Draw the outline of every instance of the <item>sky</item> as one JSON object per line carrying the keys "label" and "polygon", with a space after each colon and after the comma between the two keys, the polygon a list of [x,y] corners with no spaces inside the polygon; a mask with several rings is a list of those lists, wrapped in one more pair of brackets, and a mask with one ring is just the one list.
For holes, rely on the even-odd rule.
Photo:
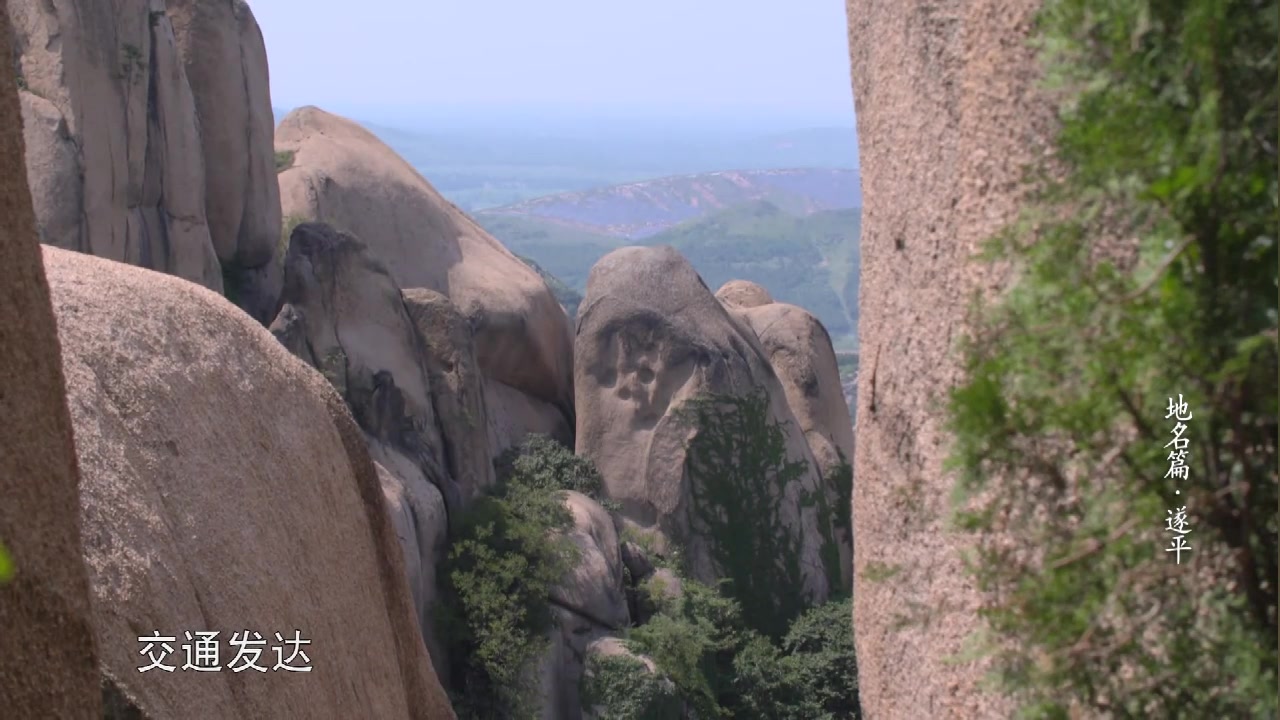
{"label": "sky", "polygon": [[622,4],[607,0],[294,0],[248,0],[263,32],[268,52],[273,105],[286,109],[308,104],[366,120],[398,121],[423,115],[473,124],[478,118],[497,125],[530,116],[564,120],[605,117],[721,121],[732,119],[780,128],[854,124],[843,0],[651,0]]}

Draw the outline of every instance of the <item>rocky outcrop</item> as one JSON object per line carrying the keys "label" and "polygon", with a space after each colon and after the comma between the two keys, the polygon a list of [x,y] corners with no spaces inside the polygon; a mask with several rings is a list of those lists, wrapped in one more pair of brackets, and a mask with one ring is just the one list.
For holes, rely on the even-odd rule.
{"label": "rocky outcrop", "polygon": [[[670,247],[640,248],[620,248],[601,259],[592,270],[579,316],[575,353],[575,383],[577,398],[577,452],[595,462],[603,478],[606,497],[619,502],[627,524],[683,546],[694,578],[710,583],[722,574],[712,551],[728,547],[699,521],[704,512],[719,512],[695,502],[706,490],[703,478],[691,476],[687,462],[687,442],[709,429],[689,423],[680,412],[690,401],[710,394],[741,396],[764,392],[766,421],[784,424],[786,458],[805,466],[781,489],[776,509],[786,541],[795,541],[795,558],[775,558],[778,562],[797,562],[804,582],[772,592],[806,594],[813,603],[825,600],[830,585],[821,560],[824,545],[814,506],[803,501],[821,490],[821,481],[812,455],[787,404],[785,393],[754,333],[725,310],[682,256]],[[761,522],[763,518],[729,517],[729,524]],[[752,443],[754,438],[734,438],[735,443]]]}
{"label": "rocky outcrop", "polygon": [[21,84],[28,171],[36,200],[37,225],[44,242],[177,275],[221,292],[223,278],[205,218],[205,175],[195,103],[163,3],[158,0],[128,0],[110,5],[88,0],[65,0],[59,3],[13,0],[8,4]]}
{"label": "rocky outcrop", "polygon": [[621,631],[629,625],[629,616],[624,591],[622,558],[617,534],[612,517],[598,502],[579,492],[567,491],[563,502],[573,517],[573,526],[567,537],[576,549],[578,562],[562,581],[551,590],[552,603],[572,610],[608,630]]}
{"label": "rocky outcrop", "polygon": [[622,632],[631,624],[624,587],[623,564],[616,530],[610,514],[596,501],[578,492],[568,491],[564,493],[564,503],[574,519],[567,537],[576,550],[578,562],[562,581],[551,589],[551,606],[556,625],[551,632],[550,643],[541,663],[542,717],[548,720],[582,717],[580,686],[589,645],[594,641]]}
{"label": "rocky outcrop", "polygon": [[569,447],[573,442],[573,427],[560,409],[550,403],[542,401],[496,380],[487,379],[484,385],[484,398],[487,409],[487,433],[489,446],[495,458],[507,449],[518,447],[529,434],[547,435]]}
{"label": "rocky outcrop", "polygon": [[754,282],[742,280],[729,280],[715,294],[716,299],[720,300],[726,307],[745,308],[751,308],[771,304],[775,301],[765,288]]}
{"label": "rocky outcrop", "polygon": [[[0,304],[0,495],[0,543],[15,567],[12,578],[0,577],[0,704],[9,717],[93,719],[102,717],[97,655],[93,637],[88,576],[81,554],[77,466],[54,319],[40,254],[34,213],[27,183],[17,89],[8,76],[0,80],[0,167],[8,169],[0,178],[0,282],[5,298]],[[10,57],[10,30],[4,2],[0,0],[0,57]]]}
{"label": "rocky outcrop", "polygon": [[22,96],[26,157],[41,239],[46,243],[173,274],[222,292],[265,325],[274,316],[280,288],[280,266],[273,262],[281,225],[265,47],[255,20],[243,0],[128,0],[108,6],[85,0],[12,0],[9,4]]}
{"label": "rocky outcrop", "polygon": [[[961,541],[947,527],[952,480],[942,465],[949,446],[938,402],[960,377],[953,346],[964,331],[966,304],[975,290],[998,289],[1001,279],[977,268],[971,258],[983,242],[1016,216],[1022,168],[1042,152],[1053,109],[1036,96],[1036,64],[1028,37],[1039,2],[1025,1],[848,0],[849,36],[864,193],[861,242],[860,337],[854,502],[856,548],[854,610],[861,703],[868,717],[1005,718],[1013,714],[997,699],[979,694],[983,666],[949,661],[978,627],[976,593],[957,554]],[[889,582],[861,582],[862,574],[873,561],[902,568]],[[904,625],[898,620],[913,607],[929,609],[929,622]]]}
{"label": "rocky outcrop", "polygon": [[432,400],[429,372],[423,362],[426,352],[398,288],[382,264],[369,256],[360,240],[322,224],[308,223],[293,230],[287,260],[282,310],[270,329],[290,351],[323,373],[349,404],[355,419],[381,453],[400,455],[404,459],[390,464],[396,467],[408,463],[420,477],[440,488],[450,507],[459,503],[460,493],[444,462],[442,433]]}
{"label": "rocky outcrop", "polygon": [[446,295],[468,320],[473,329],[476,357],[485,375],[543,403],[553,405],[572,423],[572,340],[567,317],[543,279],[452,204],[446,201],[416,170],[365,129],[347,120],[310,107],[293,111],[280,123],[276,135],[276,149],[293,154],[293,165],[279,175],[284,216],[327,222],[362,239],[373,256],[384,262],[398,286],[404,289],[428,288]]}
{"label": "rocky outcrop", "polygon": [[486,404],[486,387],[476,356],[470,324],[446,296],[432,290],[416,287],[402,292],[405,306],[426,350],[425,360],[430,378],[432,400],[440,423],[447,465],[465,501],[493,485],[495,477],[492,459],[497,453],[490,444],[490,413]]}
{"label": "rocky outcrop", "polygon": [[841,502],[834,510],[837,514],[842,588],[851,585],[852,534],[848,518],[851,511],[846,487],[843,491],[835,485],[851,480],[848,467],[854,458],[853,425],[844,395],[831,338],[819,320],[805,309],[782,303],[762,304],[748,307],[730,307],[730,311],[745,322],[756,334],[783,388],[788,405],[795,417],[814,456],[832,502]]}
{"label": "rocky outcrop", "polygon": [[[444,324],[433,331],[435,339],[448,339],[450,307],[436,307],[438,318],[433,318],[426,298],[419,296],[414,317],[384,265],[369,255],[361,241],[324,224],[306,222],[292,232],[286,264],[282,311],[270,329],[285,347],[321,372],[343,396],[364,434],[371,455],[379,465],[382,488],[398,530],[417,613],[426,640],[440,666],[446,666],[431,618],[435,597],[435,567],[443,555],[449,517],[461,511],[462,502],[480,489],[460,486],[458,469],[472,482],[491,482],[492,465],[486,477],[477,464],[488,461],[487,438],[480,429],[467,429],[461,417],[441,418],[436,409],[439,400],[451,400],[450,410],[457,416],[465,398],[452,395],[439,372],[433,380],[429,357],[442,363],[466,354],[468,346],[462,337],[460,347],[444,346],[430,352],[417,327]],[[478,447],[466,447],[468,440],[480,443]]]}
{"label": "rocky outcrop", "polygon": [[271,108],[267,56],[262,34],[248,5],[242,0],[165,0],[166,14],[172,24],[183,68],[192,90],[205,168],[205,210],[211,240],[234,301],[265,325],[276,315],[281,278],[278,264],[272,263],[281,234],[281,212],[274,156],[274,121]]}
{"label": "rocky outcrop", "polygon": [[416,472],[401,469],[394,473],[378,462],[374,462],[384,500],[404,558],[405,572],[417,621],[441,681],[446,683],[447,658],[434,623],[434,612],[437,601],[436,568],[447,549],[448,516],[444,498],[436,486],[422,480]]}
{"label": "rocky outcrop", "polygon": [[[419,635],[400,553],[377,474],[360,431],[326,379],[289,354],[267,331],[221,297],[182,280],[106,260],[46,247],[45,254],[82,477],[80,503],[84,552],[93,594],[93,625],[103,673],[144,717],[254,717],[261,716],[450,718],[452,713]],[[157,631],[174,639],[166,664],[183,665],[184,631],[219,632],[223,673],[139,671],[139,636]],[[270,648],[296,631],[312,643],[304,648],[316,672],[226,672],[235,659],[232,633],[260,632]],[[279,659],[267,648],[258,663],[272,668]]]}

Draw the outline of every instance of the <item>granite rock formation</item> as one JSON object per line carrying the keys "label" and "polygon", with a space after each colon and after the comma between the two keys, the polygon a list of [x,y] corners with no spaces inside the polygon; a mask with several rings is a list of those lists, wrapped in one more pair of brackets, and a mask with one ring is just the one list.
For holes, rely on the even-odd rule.
{"label": "granite rock formation", "polygon": [[[93,595],[93,627],[103,673],[142,717],[357,716],[447,718],[453,715],[420,636],[405,578],[405,568],[374,465],[343,402],[321,375],[292,356],[262,327],[220,296],[181,279],[111,261],[45,246],[44,257],[56,316],[79,466],[83,549]],[[218,631],[226,655],[234,633],[258,632],[274,646],[297,630],[312,643],[304,648],[318,672],[139,673],[139,636],[155,631],[177,638],[170,661],[180,664],[184,631]],[[271,667],[279,659],[266,649],[261,660]]]}
{"label": "granite rock formation", "polygon": [[[849,39],[864,193],[861,243],[860,332],[854,501],[855,567],[854,617],[862,708],[868,717],[974,718],[1011,716],[1001,699],[981,693],[982,665],[951,662],[978,626],[977,593],[960,560],[963,539],[949,531],[947,521],[953,480],[942,466],[950,445],[941,416],[947,391],[961,377],[954,346],[965,329],[967,302],[974,292],[996,292],[1004,280],[972,260],[983,242],[1017,216],[1023,169],[1044,153],[1054,110],[1037,92],[1038,66],[1028,40],[1039,3],[1032,0],[847,0]],[[872,562],[902,568],[889,582],[861,582]],[[924,612],[930,615],[927,623],[901,621]]]}

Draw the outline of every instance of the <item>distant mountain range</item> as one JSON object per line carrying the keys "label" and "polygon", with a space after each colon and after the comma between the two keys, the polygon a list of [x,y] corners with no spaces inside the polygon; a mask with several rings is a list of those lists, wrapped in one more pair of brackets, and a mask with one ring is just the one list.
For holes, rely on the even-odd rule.
{"label": "distant mountain range", "polygon": [[[509,205],[534,198],[581,191],[662,177],[741,168],[772,169],[797,168],[853,168],[859,166],[855,127],[817,127],[755,134],[739,129],[713,133],[705,128],[652,127],[639,123],[555,132],[520,128],[518,119],[512,119],[510,128],[502,130],[489,127],[464,130],[435,127],[393,127],[372,121],[361,123],[418,169],[444,196],[468,212]],[[286,114],[283,108],[273,108],[277,122]]]}
{"label": "distant mountain range", "polygon": [[837,346],[848,350],[856,347],[860,215],[855,171],[809,170],[722,172],[662,179],[548,197],[474,214],[476,220],[517,255],[530,259],[556,289],[566,307],[576,307],[592,266],[602,255],[625,245],[671,245],[683,252],[713,290],[730,279],[752,280],[767,288],[776,299],[809,309],[823,322]]}
{"label": "distant mountain range", "polygon": [[814,169],[777,169],[713,172],[662,178],[537,198],[508,206],[476,213],[477,217],[505,216],[546,220],[570,229],[635,240],[659,233],[680,223],[755,201],[765,201],[793,215],[803,216],[822,211],[855,208],[861,205],[858,175],[855,170],[818,168]]}

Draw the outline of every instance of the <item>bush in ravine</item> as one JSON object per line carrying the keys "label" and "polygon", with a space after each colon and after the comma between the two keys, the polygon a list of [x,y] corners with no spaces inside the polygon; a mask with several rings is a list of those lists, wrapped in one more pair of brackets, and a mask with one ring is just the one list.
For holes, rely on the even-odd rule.
{"label": "bush in ravine", "polygon": [[462,517],[441,574],[443,590],[443,627],[451,664],[451,680],[455,709],[461,718],[502,718],[528,715],[534,697],[530,669],[546,647],[546,638],[553,622],[549,602],[551,588],[577,560],[572,543],[552,531],[570,529],[573,517],[563,505],[561,491],[573,490],[597,496],[601,482],[594,468],[548,437],[532,436],[519,448],[504,455],[498,462],[499,479],[493,491],[475,500]]}
{"label": "bush in ravine", "polygon": [[[627,643],[632,650],[653,660],[661,678],[673,682],[682,706],[697,718],[733,717],[743,720],[852,720],[860,717],[850,600],[836,600],[800,614],[777,644],[746,626],[737,602],[696,581],[684,578],[682,596],[665,600],[657,614],[644,625],[631,631]],[[624,682],[616,681],[605,705],[612,717],[633,717],[620,712],[625,707],[652,707],[648,689],[644,694],[627,692]],[[679,718],[678,704],[659,705],[669,714],[644,717]]]}
{"label": "bush in ravine", "polygon": [[596,708],[595,720],[668,720],[682,718],[683,704],[674,685],[669,679],[651,671],[640,659],[626,655],[592,656],[588,659],[582,680],[581,699],[583,708]]}
{"label": "bush in ravine", "polygon": [[[1277,274],[1277,12],[1274,2],[1258,0],[1046,0],[1038,29],[1051,90],[1062,102],[1055,166],[1035,179],[1025,217],[992,244],[992,255],[1015,271],[1009,293],[979,311],[964,349],[968,375],[954,393],[950,409],[961,526],[979,531],[972,567],[987,600],[982,611],[993,631],[986,646],[974,649],[993,655],[1002,689],[1015,698],[1027,718],[1275,718],[1277,714]],[[1175,474],[1171,455],[1175,415],[1186,417],[1187,475]],[[1184,507],[1191,550],[1175,560],[1169,525]],[[1170,398],[1188,403],[1185,413],[1168,407]]]}

